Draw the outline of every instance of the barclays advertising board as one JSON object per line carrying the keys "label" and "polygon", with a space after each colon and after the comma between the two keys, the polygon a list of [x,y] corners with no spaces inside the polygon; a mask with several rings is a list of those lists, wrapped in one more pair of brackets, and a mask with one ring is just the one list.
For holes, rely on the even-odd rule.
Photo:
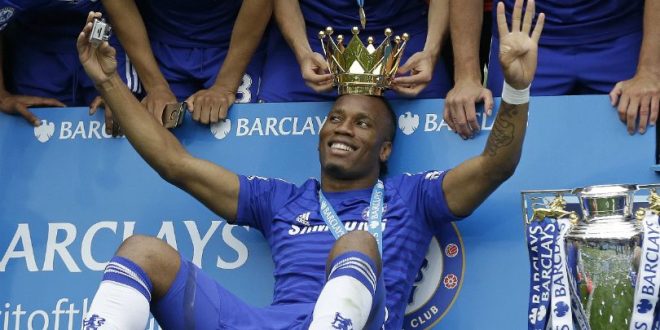
{"label": "barclays advertising board", "polygon": [[[89,117],[85,108],[34,110],[44,123],[34,130],[17,117],[0,116],[0,328],[5,329],[78,329],[99,282],[104,266],[122,240],[134,233],[159,236],[245,301],[258,306],[268,305],[272,297],[272,263],[268,246],[258,230],[229,225],[194,199],[162,180],[136,153],[125,138],[114,139],[104,134],[102,114]],[[521,216],[520,191],[530,189],[557,189],[609,183],[652,183],[660,178],[650,169],[654,156],[654,131],[642,136],[628,136],[605,96],[533,98],[523,157],[515,175],[501,187],[468,219],[450,226],[430,244],[426,260],[418,274],[406,313],[405,329],[521,329],[526,328],[529,266]],[[208,128],[188,119],[174,134],[193,155],[213,161],[241,174],[284,178],[296,184],[318,174],[317,135],[331,104],[322,103],[235,105],[228,121]],[[399,129],[389,166],[392,173],[450,168],[482,151],[493,120],[479,117],[484,131],[475,138],[464,142],[442,121],[442,100],[395,101]],[[160,328],[151,319],[147,329]]]}

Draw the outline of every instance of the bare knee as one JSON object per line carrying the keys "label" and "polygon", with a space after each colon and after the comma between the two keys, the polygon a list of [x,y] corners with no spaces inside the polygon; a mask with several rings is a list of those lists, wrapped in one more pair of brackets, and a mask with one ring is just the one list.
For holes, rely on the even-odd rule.
{"label": "bare knee", "polygon": [[165,294],[174,280],[179,269],[180,265],[180,260],[179,253],[169,245],[158,238],[140,235],[134,235],[125,240],[117,250],[116,255],[129,259],[143,269],[152,282],[154,297],[159,298]]}
{"label": "bare knee", "polygon": [[331,262],[338,256],[346,252],[355,251],[365,254],[375,262],[377,270],[376,274],[380,274],[381,268],[381,259],[376,240],[369,232],[361,230],[357,230],[348,233],[339,238],[332,248],[328,257],[326,270]]}

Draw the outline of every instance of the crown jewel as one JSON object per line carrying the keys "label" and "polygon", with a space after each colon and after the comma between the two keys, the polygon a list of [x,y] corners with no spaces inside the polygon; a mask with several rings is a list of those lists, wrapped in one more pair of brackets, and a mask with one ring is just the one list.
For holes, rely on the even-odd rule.
{"label": "crown jewel", "polygon": [[320,31],[319,35],[330,71],[334,76],[334,83],[337,87],[340,95],[345,94],[382,95],[385,90],[389,88],[398,68],[403,52],[409,38],[407,33],[392,38],[392,31],[388,27],[384,32],[385,38],[378,47],[374,47],[374,38],[370,36],[367,40],[367,46],[360,40],[358,27],[352,27],[353,36],[345,47],[343,43],[344,38],[341,34],[336,37],[336,42],[332,37],[333,29],[329,27],[324,31]]}

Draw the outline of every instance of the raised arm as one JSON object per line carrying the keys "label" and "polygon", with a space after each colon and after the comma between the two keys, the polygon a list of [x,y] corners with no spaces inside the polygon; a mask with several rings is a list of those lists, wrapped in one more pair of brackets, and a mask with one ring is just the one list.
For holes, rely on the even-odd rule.
{"label": "raised arm", "polygon": [[119,121],[125,135],[136,150],[159,175],[171,183],[186,191],[206,205],[210,209],[232,223],[236,216],[239,186],[238,177],[233,173],[212,163],[191,156],[171,133],[154,120],[144,107],[131,93],[116,72],[117,66],[114,49],[105,41],[98,49],[89,43],[88,36],[91,31],[93,17],[100,17],[101,13],[90,13],[84,29],[78,37],[77,44],[80,60],[85,70],[107,103],[113,110],[114,119]]}
{"label": "raised arm", "polygon": [[301,68],[302,76],[308,86],[317,92],[324,92],[332,89],[332,76],[327,69],[327,65],[323,55],[313,52],[308,41],[305,27],[305,23],[298,0],[275,0],[274,13],[277,22],[282,34],[292,50]]}
{"label": "raised arm", "polygon": [[636,74],[629,80],[618,82],[610,93],[612,105],[617,107],[620,120],[626,123],[629,134],[634,134],[638,121],[639,125],[638,130],[641,135],[647,131],[647,125],[655,126],[658,117],[660,105],[660,23],[660,1],[646,0],[644,6],[643,37]]}
{"label": "raised arm", "polygon": [[454,67],[454,86],[447,94],[444,111],[444,121],[464,139],[474,136],[479,131],[480,126],[477,120],[475,103],[484,102],[485,112],[488,116],[492,112],[493,100],[491,92],[482,85],[479,63],[479,48],[484,6],[483,0],[450,0],[450,30],[453,49]]}
{"label": "raised arm", "polygon": [[447,32],[449,25],[449,13],[448,6],[449,0],[433,0],[429,2],[428,23],[428,30],[424,48],[423,50],[412,55],[398,70],[399,74],[411,73],[408,75],[395,78],[392,89],[400,94],[411,97],[418,95],[428,84],[432,79],[435,66],[441,51],[442,46],[446,38]]}
{"label": "raised arm", "polygon": [[172,92],[168,83],[161,72],[151,49],[144,22],[135,3],[135,0],[101,0],[112,22],[113,29],[134,66],[143,85],[147,94],[144,99],[143,102],[151,114],[162,124],[162,114],[167,103],[177,103],[175,95]]}
{"label": "raised arm", "polygon": [[[496,188],[513,174],[520,158],[527,124],[529,103],[519,100],[525,97],[520,95],[510,96],[504,94],[492,131],[482,154],[463,163],[447,173],[443,182],[443,188],[449,208],[454,214],[462,216],[469,214],[485,200]],[[514,90],[514,94],[519,94],[531,84],[537,65],[537,47],[544,21],[544,13],[539,15],[536,25],[530,35],[535,4],[533,0],[528,1],[524,18],[522,18],[522,0],[516,0],[512,20],[511,33],[508,27],[504,13],[504,4],[500,2],[497,7],[497,17],[498,29],[501,37],[499,58],[504,72],[505,82]],[[529,94],[527,89],[527,100]]]}
{"label": "raised arm", "polygon": [[[237,91],[242,81],[245,72],[261,40],[272,14],[273,0],[244,0],[238,15],[232,32],[229,50],[213,86],[208,89],[201,90],[190,96],[186,101],[189,107],[193,112],[193,119],[205,124],[214,123],[226,118],[228,110],[235,101]],[[251,77],[257,80],[258,77]]]}

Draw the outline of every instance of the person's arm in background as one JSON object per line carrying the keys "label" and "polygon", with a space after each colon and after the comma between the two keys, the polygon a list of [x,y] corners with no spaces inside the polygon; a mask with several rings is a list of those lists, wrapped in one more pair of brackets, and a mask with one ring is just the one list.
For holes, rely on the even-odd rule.
{"label": "person's arm in background", "polygon": [[440,56],[442,46],[446,38],[447,32],[449,25],[449,0],[431,0],[429,4],[428,19],[428,30],[424,48],[423,50],[412,55],[398,70],[399,75],[410,73],[409,75],[396,77],[393,82],[392,89],[398,93],[405,96],[412,97],[416,96],[426,87],[433,77],[433,72],[439,56]]}
{"label": "person's arm in background", "polygon": [[244,0],[239,11],[232,33],[228,53],[213,86],[208,89],[201,90],[190,96],[186,101],[192,113],[193,119],[204,124],[215,123],[226,118],[229,109],[235,101],[237,91],[242,81],[243,76],[250,61],[261,41],[262,37],[271,17],[273,8],[273,0]]}
{"label": "person's arm in background", "polygon": [[144,22],[135,3],[135,0],[103,0],[102,2],[110,18],[113,29],[133,64],[146,91],[146,95],[142,101],[150,113],[162,124],[162,114],[167,104],[178,102],[175,96],[172,92],[168,83],[161,72],[152,51],[146,30]]}
{"label": "person's arm in background", "polygon": [[637,123],[639,119],[639,133],[646,133],[647,125],[655,126],[658,116],[660,104],[660,1],[646,0],[644,6],[643,37],[636,74],[629,80],[618,82],[610,93],[611,105],[617,107],[620,120],[626,124],[629,134],[634,134]]}
{"label": "person's arm in background", "polygon": [[[447,173],[442,183],[449,209],[457,216],[467,216],[486,199],[494,190],[514,173],[520,159],[527,125],[529,102],[520,104],[509,104],[503,99],[483,152],[478,156],[465,161]],[[542,31],[545,18],[544,14],[540,14],[532,33],[532,19],[534,15],[534,0],[528,0],[525,15],[521,17],[523,0],[516,0],[512,18],[511,30],[508,28],[504,12],[504,5],[501,1],[497,7],[497,23],[500,36],[500,51],[499,58],[506,82],[514,89],[523,90],[529,87],[532,81],[537,67],[538,43]]]}
{"label": "person's arm in background", "polygon": [[450,0],[450,30],[454,56],[454,86],[448,93],[446,98],[443,118],[448,125],[464,139],[470,138],[479,132],[480,126],[477,120],[475,104],[484,101],[485,115],[490,115],[493,107],[493,98],[491,92],[483,87],[481,73],[482,68],[479,67],[479,44],[482,25],[484,5],[483,0]]}
{"label": "person's arm in background", "polygon": [[151,116],[122,81],[117,72],[116,51],[105,41],[98,47],[91,46],[88,39],[94,17],[100,17],[101,13],[89,13],[86,26],[77,38],[77,47],[80,61],[88,75],[105,101],[114,111],[114,118],[118,120],[126,137],[140,155],[161,177],[192,195],[217,214],[231,222],[235,219],[238,205],[239,181],[236,174],[210,162],[196,158],[189,154],[174,136]]}
{"label": "person's arm in background", "polygon": [[4,59],[4,32],[0,31],[0,112],[12,115],[20,115],[29,123],[34,126],[40,126],[41,120],[28,110],[28,107],[35,106],[65,107],[66,105],[59,101],[53,98],[46,98],[34,96],[20,95],[13,95],[6,90],[4,82],[4,71],[3,67]]}
{"label": "person's arm in background", "polygon": [[292,50],[300,66],[301,70],[302,76],[308,86],[317,92],[326,92],[332,89],[333,80],[332,75],[328,70],[327,64],[323,55],[312,51],[307,36],[304,18],[302,14],[298,0],[275,0],[274,9],[274,15],[282,34]]}

